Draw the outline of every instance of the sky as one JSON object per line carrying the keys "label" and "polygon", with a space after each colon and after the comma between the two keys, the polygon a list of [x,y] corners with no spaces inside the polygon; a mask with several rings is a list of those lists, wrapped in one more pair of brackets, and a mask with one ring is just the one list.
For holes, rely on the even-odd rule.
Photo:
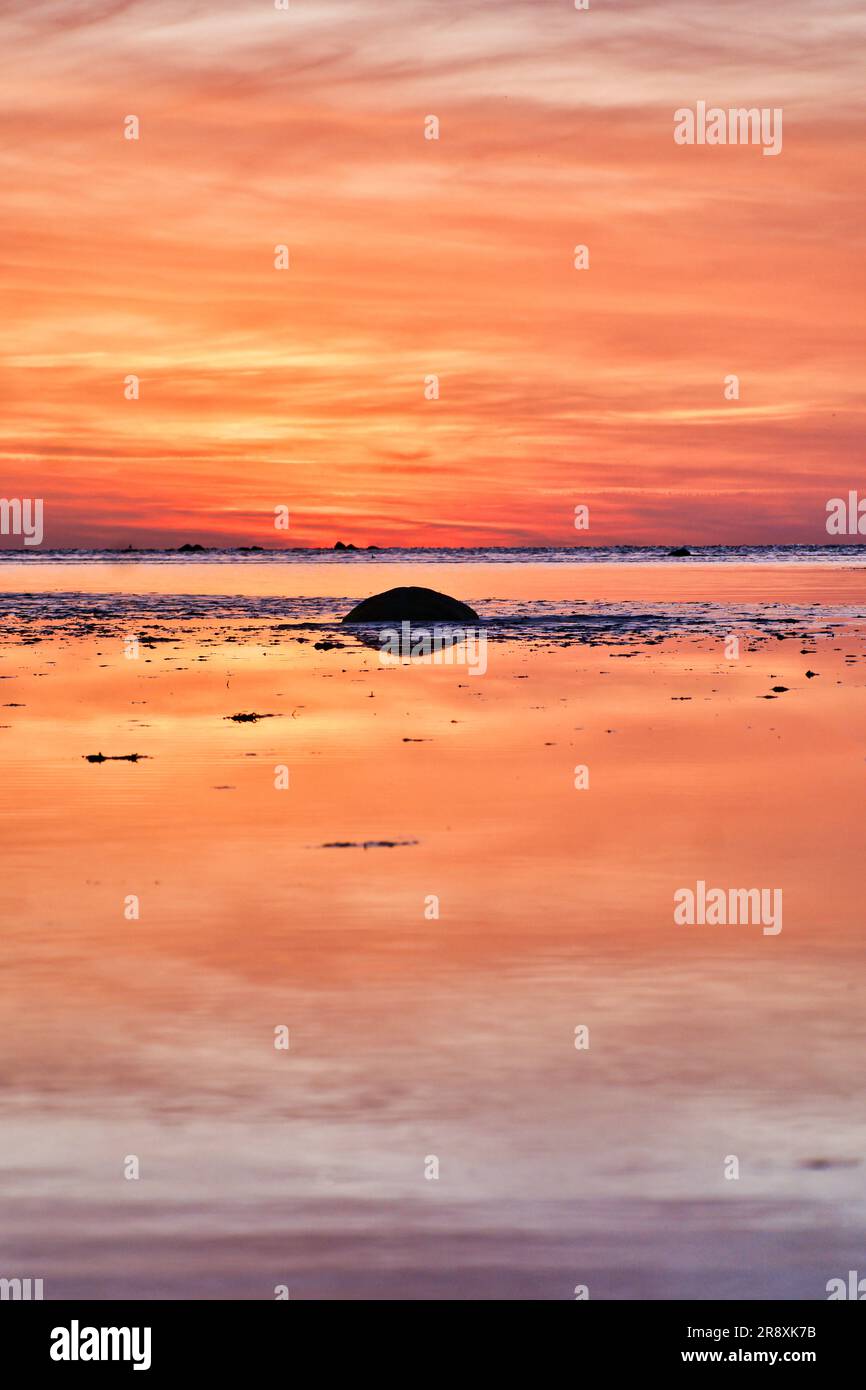
{"label": "sky", "polygon": [[[0,135],[3,330],[0,340],[0,497],[43,498],[45,546],[221,544],[298,545],[479,545],[826,541],[826,501],[866,484],[863,464],[865,11],[858,0],[591,0],[587,11],[568,0],[383,0],[197,0],[2,0],[0,42],[6,57]],[[783,150],[768,158],[759,145],[677,145],[674,112],[698,104],[782,109]],[[589,507],[589,529],[575,530],[576,506]],[[288,508],[289,530],[274,529],[275,508]],[[575,269],[575,246],[588,247],[588,269]],[[124,138],[126,117],[138,117],[139,139]],[[288,270],[275,268],[275,247],[288,247]],[[738,377],[739,399],[725,398],[728,377]],[[424,138],[435,115],[439,139]]]}

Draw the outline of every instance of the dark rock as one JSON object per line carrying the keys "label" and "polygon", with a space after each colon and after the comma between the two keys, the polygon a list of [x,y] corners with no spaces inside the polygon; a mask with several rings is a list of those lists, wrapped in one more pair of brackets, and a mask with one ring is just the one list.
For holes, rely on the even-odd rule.
{"label": "dark rock", "polygon": [[256,722],[262,719],[277,717],[273,714],[267,713],[263,714],[254,712],[240,712],[223,718],[239,723]]}
{"label": "dark rock", "polygon": [[814,672],[811,669],[806,671],[805,676],[809,679],[815,678],[819,673]]}
{"label": "dark rock", "polygon": [[338,540],[334,546],[334,550],[345,551],[354,551],[358,548],[352,543],[344,543]]}
{"label": "dark rock", "polygon": [[375,544],[370,544],[365,548],[369,551],[377,551],[382,548]]}
{"label": "dark rock", "polygon": [[93,763],[103,763],[106,761],[122,761],[137,762],[147,756],[135,753],[127,755],[104,755],[100,752],[95,755],[83,755],[88,762]]}
{"label": "dark rock", "polygon": [[410,586],[394,588],[361,601],[342,619],[342,623],[384,623],[408,621],[422,623],[438,622],[479,623],[479,618],[476,612],[466,604],[449,596],[428,588]]}
{"label": "dark rock", "polygon": [[328,849],[353,849],[360,848],[364,850],[375,848],[389,848],[413,846],[418,844],[417,840],[411,839],[409,840],[373,840],[361,842],[339,841],[325,843],[319,848]]}
{"label": "dark rock", "polygon": [[670,557],[682,557],[691,555],[692,552],[686,547],[682,546],[683,547],[678,547],[668,552]]}
{"label": "dark rock", "polygon": [[206,548],[202,545],[197,543],[185,543],[177,548],[179,553],[203,552]]}

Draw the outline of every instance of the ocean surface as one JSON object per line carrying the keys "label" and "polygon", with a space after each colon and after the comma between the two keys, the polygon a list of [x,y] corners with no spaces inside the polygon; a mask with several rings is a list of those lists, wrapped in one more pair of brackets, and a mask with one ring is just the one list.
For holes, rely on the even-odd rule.
{"label": "ocean surface", "polygon": [[530,550],[441,550],[369,552],[297,551],[249,554],[224,549],[180,555],[175,552],[47,552],[25,558],[7,551],[0,567],[0,616],[9,631],[52,633],[67,628],[78,633],[132,630],[141,624],[165,622],[184,625],[249,619],[269,625],[274,633],[321,628],[320,636],[338,636],[340,620],[361,597],[398,585],[424,585],[445,591],[473,605],[491,642],[514,638],[564,643],[677,632],[714,633],[740,628],[771,636],[780,627],[822,623],[825,629],[858,620],[866,592],[866,555],[861,547],[798,547],[705,547],[689,557],[673,559],[661,548],[627,547]]}
{"label": "ocean surface", "polygon": [[633,564],[669,562],[676,565],[705,563],[758,564],[863,562],[866,551],[863,544],[839,544],[825,545],[710,545],[689,547],[690,556],[671,557],[672,546],[640,546],[636,545],[548,547],[379,547],[344,550],[308,548],[210,547],[191,552],[161,549],[77,549],[55,550],[42,547],[28,551],[21,547],[0,549],[0,561],[35,563],[46,560],[57,563],[98,563],[139,562],[153,563],[268,564],[314,563],[358,564],[379,561],[396,564],[473,564],[486,563],[578,564],[587,563]]}
{"label": "ocean surface", "polygon": [[[624,559],[558,552],[255,556],[5,556],[0,568],[0,1223],[0,1276],[44,1278],[46,1298],[266,1298],[285,1285],[293,1298],[571,1298],[580,1284],[595,1298],[820,1298],[829,1280],[862,1266],[866,1129],[861,1076],[866,1026],[861,867],[866,859],[866,574],[858,550],[806,551],[675,560],[641,550]],[[431,584],[474,604],[490,642],[483,674],[452,665],[384,665],[340,620],[358,596],[405,582]],[[782,891],[784,927],[676,925],[672,894],[695,883]]]}

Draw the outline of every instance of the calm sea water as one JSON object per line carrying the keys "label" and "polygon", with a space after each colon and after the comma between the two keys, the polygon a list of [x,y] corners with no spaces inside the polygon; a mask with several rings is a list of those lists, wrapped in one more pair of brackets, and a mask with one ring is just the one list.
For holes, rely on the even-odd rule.
{"label": "calm sea water", "polygon": [[305,548],[207,547],[200,551],[180,553],[176,550],[123,549],[113,550],[52,550],[44,548],[29,552],[16,543],[15,549],[0,549],[0,561],[37,563],[43,560],[62,563],[95,562],[113,564],[119,561],[178,564],[199,563],[223,564],[362,563],[381,561],[398,564],[481,564],[485,563],[578,564],[587,563],[632,564],[659,563],[669,560],[677,565],[707,563],[757,564],[774,563],[839,563],[864,560],[864,544],[800,545],[709,545],[688,547],[691,553],[684,557],[671,557],[672,546],[599,546],[583,545],[564,547],[465,547],[367,548],[344,550]]}
{"label": "calm sea water", "polygon": [[[285,1284],[293,1297],[568,1298],[584,1283],[593,1297],[824,1298],[826,1281],[862,1264],[866,1127],[860,1098],[864,987],[861,869],[865,853],[866,576],[850,557],[790,562],[590,564],[404,557],[397,563],[302,555],[303,564],[226,558],[28,561],[0,565],[0,972],[0,1186],[3,1276],[44,1278],[47,1297],[271,1298]],[[494,639],[483,678],[452,667],[381,667],[374,652],[340,631],[339,617],[358,594],[408,581],[433,583],[477,604]],[[697,882],[783,890],[784,928],[675,926],[672,893]],[[87,762],[96,753],[141,761]]]}

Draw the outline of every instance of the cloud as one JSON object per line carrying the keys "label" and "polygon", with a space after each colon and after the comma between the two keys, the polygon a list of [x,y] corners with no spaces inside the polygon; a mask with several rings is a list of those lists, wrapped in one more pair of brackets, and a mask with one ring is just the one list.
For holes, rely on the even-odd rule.
{"label": "cloud", "polygon": [[[392,537],[564,539],[570,496],[592,491],[609,541],[705,531],[733,541],[776,519],[788,539],[823,539],[814,497],[859,468],[862,203],[856,176],[865,123],[857,50],[865,19],[855,4],[633,3],[578,12],[557,0],[448,4],[293,3],[285,13],[263,3],[37,4],[0,7],[0,37],[9,56],[2,129],[5,340],[0,356],[4,490],[43,491],[63,537],[153,534],[176,540],[178,527],[250,541],[243,519],[287,502],[308,537],[330,542],[339,517]],[[784,154],[770,161],[753,147],[675,147],[672,111],[698,99],[785,107]],[[729,372],[741,377],[741,401],[727,404],[721,388]],[[141,140],[123,140],[123,118],[139,115]],[[590,270],[573,269],[574,245],[590,246]],[[123,399],[127,374],[141,377],[140,400]],[[274,247],[290,246],[290,270],[274,270]],[[422,136],[427,113],[441,120],[439,141]],[[423,380],[440,377],[440,400],[424,400]]]}

